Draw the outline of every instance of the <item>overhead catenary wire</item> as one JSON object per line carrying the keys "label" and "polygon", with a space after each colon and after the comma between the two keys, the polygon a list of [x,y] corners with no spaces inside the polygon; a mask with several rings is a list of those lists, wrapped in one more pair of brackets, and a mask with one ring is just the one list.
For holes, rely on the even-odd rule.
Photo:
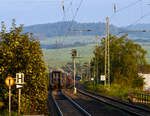
{"label": "overhead catenary wire", "polygon": [[144,18],[150,15],[150,12],[147,13],[143,15],[139,18],[129,25],[127,26],[133,26],[134,25]]}
{"label": "overhead catenary wire", "polygon": [[[114,0],[114,12],[113,13],[110,17],[110,22],[112,22],[114,16],[116,16],[116,14],[121,12],[129,8],[138,4],[139,2],[141,7],[141,11],[140,14],[141,14],[140,18],[135,21],[128,26],[131,26],[138,22],[142,19],[150,14],[150,12],[147,13],[143,15],[143,0],[136,0],[136,1],[131,3],[126,6],[119,9],[117,9],[118,7],[117,8],[117,4],[116,0]],[[117,26],[116,29],[117,31]],[[141,2],[142,3],[140,3],[140,2]]]}
{"label": "overhead catenary wire", "polygon": [[70,32],[73,25],[73,23],[76,17],[81,6],[83,2],[83,0],[81,0],[78,7],[77,8],[73,17],[71,21],[71,23],[68,29],[69,33]]}
{"label": "overhead catenary wire", "polygon": [[130,7],[134,6],[140,2],[144,0],[138,0],[124,7],[117,10],[116,12],[120,12]]}
{"label": "overhead catenary wire", "polygon": [[[73,25],[75,19],[78,13],[81,6],[83,2],[83,0],[81,0],[77,8],[76,9],[75,13],[73,15],[71,22],[66,31],[64,34],[64,37],[67,37],[71,31],[71,29]],[[64,38],[63,40],[63,45],[64,43]],[[72,5],[72,2],[69,4]]]}
{"label": "overhead catenary wire", "polygon": [[[73,0],[71,0],[67,8],[66,9],[65,1],[62,1],[65,3],[62,3],[62,7],[65,11],[65,14],[63,11],[63,16],[62,21],[67,21],[66,12],[67,11],[69,11],[71,9],[73,15],[73,12],[71,8],[73,3]],[[63,8],[63,7],[64,7],[65,8]]]}
{"label": "overhead catenary wire", "polygon": [[136,5],[137,4],[142,1],[144,0],[138,0],[134,2],[133,2],[130,4],[129,4],[126,6],[119,9],[117,9],[117,4],[118,3],[114,2],[114,12],[110,17],[109,16],[110,20],[118,13],[124,10]]}

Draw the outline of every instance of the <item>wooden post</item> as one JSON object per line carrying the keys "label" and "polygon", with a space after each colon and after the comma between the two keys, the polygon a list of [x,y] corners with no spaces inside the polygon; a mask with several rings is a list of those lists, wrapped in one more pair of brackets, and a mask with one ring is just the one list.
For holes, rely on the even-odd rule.
{"label": "wooden post", "polygon": [[21,102],[21,89],[19,87],[18,92],[18,116],[20,116],[20,112]]}
{"label": "wooden post", "polygon": [[75,82],[76,70],[76,63],[75,58],[73,58],[74,68],[74,89],[73,93],[76,94],[76,87]]}
{"label": "wooden post", "polygon": [[11,86],[9,86],[9,116],[11,116]]}

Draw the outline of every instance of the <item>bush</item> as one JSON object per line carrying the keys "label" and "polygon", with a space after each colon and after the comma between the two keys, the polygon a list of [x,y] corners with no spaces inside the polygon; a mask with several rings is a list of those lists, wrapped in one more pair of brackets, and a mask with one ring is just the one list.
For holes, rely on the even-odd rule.
{"label": "bush", "polygon": [[[48,94],[47,85],[46,68],[44,62],[42,58],[42,50],[41,50],[39,42],[34,39],[32,34],[24,33],[22,33],[23,26],[17,27],[15,25],[13,21],[13,27],[7,32],[4,24],[2,22],[2,30],[0,33],[0,40],[1,38],[0,45],[0,87],[0,97],[2,98],[5,105],[5,108],[8,107],[8,88],[5,84],[5,78],[9,75],[13,77],[14,78],[16,77],[16,73],[20,73],[18,72],[24,73],[25,78],[25,83],[23,89],[22,87],[21,106],[21,113],[25,113],[30,114],[34,113],[43,114],[48,112],[47,103]],[[16,111],[18,104],[17,97],[18,99],[18,91],[14,85],[12,88],[12,110]]]}
{"label": "bush", "polygon": [[108,91],[108,95],[114,97],[121,98],[119,99],[124,99],[128,98],[128,92],[129,88],[125,87],[122,86],[117,84],[113,84],[109,90]]}
{"label": "bush", "polygon": [[100,84],[94,86],[92,82],[89,82],[85,83],[85,86],[88,90],[99,93],[110,96],[122,99],[127,99],[128,97],[128,91],[132,89],[131,88],[125,87],[118,84],[115,84],[111,85],[111,88],[105,87],[104,85]]}

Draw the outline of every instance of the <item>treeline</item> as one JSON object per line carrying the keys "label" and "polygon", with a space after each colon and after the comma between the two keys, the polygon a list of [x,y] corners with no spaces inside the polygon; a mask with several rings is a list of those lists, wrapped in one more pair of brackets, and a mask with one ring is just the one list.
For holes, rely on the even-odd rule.
{"label": "treeline", "polygon": [[[146,68],[149,68],[149,66],[146,61],[145,56],[147,52],[138,44],[133,42],[132,40],[128,40],[127,37],[127,35],[124,35],[120,37],[112,36],[110,35],[110,77],[111,84],[118,84],[124,87],[137,88],[143,88],[144,84],[144,79],[140,76],[137,74],[140,72],[147,73],[150,71]],[[96,47],[94,51],[94,56],[92,60],[91,61],[91,71],[96,75],[95,77],[95,81],[98,82],[99,82],[98,78],[96,78],[101,76],[99,75],[104,75],[105,73],[105,39],[104,37],[101,41],[101,42],[100,46]],[[98,67],[98,70],[95,69],[97,69],[96,66]]]}

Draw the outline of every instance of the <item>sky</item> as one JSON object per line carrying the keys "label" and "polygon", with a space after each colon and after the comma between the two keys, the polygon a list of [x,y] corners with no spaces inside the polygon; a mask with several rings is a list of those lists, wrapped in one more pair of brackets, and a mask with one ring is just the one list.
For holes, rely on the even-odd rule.
{"label": "sky", "polygon": [[[108,16],[110,19],[110,23],[115,25],[118,26],[127,26],[132,24],[143,23],[150,23],[150,4],[150,0],[83,0],[83,1],[80,7],[79,6],[79,5],[82,0],[64,0],[64,2],[65,14],[62,9],[63,0],[0,0],[0,21],[4,21],[6,25],[10,26],[13,18],[16,19],[16,23],[19,25],[20,24],[24,24],[24,26],[27,26],[37,24],[51,23],[61,21],[68,21],[73,19],[78,22],[105,22],[105,18]],[[115,4],[117,12],[115,14],[114,9],[114,4]],[[77,14],[75,17],[75,12],[78,10]],[[141,17],[143,17],[139,20],[137,20]]]}

